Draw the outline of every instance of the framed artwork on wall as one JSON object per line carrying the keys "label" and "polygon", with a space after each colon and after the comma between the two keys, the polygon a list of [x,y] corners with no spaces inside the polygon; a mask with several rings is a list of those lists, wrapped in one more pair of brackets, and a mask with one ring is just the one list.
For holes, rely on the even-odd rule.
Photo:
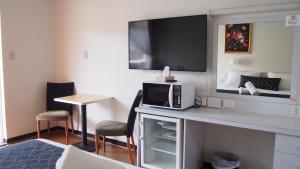
{"label": "framed artwork on wall", "polygon": [[251,33],[252,25],[249,23],[243,23],[239,24],[229,24],[225,25],[225,53],[251,53]]}

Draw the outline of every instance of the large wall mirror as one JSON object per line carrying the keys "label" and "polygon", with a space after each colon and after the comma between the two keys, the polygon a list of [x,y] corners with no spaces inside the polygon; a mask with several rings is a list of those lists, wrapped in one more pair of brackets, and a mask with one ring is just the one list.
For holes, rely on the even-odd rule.
{"label": "large wall mirror", "polygon": [[244,95],[267,96],[271,97],[290,98],[291,94],[292,74],[293,53],[294,43],[294,27],[286,27],[284,21],[272,21],[268,22],[238,23],[218,24],[217,46],[217,71],[216,88],[217,92]]}

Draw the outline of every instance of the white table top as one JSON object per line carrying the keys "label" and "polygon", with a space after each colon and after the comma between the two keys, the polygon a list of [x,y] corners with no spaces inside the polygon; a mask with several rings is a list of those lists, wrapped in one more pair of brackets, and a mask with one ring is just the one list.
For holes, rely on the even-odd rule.
{"label": "white table top", "polygon": [[144,113],[156,115],[165,116],[183,119],[216,124],[224,125],[242,128],[252,129],[262,131],[277,133],[298,136],[300,136],[300,118],[296,117],[289,117],[274,115],[265,114],[249,112],[245,112],[232,110],[223,109],[205,108],[192,108],[182,111],[164,109],[147,107],[140,107],[135,110],[140,113]]}
{"label": "white table top", "polygon": [[78,94],[74,95],[68,96],[57,98],[55,98],[54,101],[66,103],[77,105],[84,105],[92,103],[101,101],[103,100],[112,99],[112,97],[105,96],[99,95],[82,94]]}

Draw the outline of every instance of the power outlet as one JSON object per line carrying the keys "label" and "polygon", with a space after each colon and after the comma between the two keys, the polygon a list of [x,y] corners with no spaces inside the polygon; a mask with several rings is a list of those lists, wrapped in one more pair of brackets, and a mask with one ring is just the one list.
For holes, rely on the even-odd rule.
{"label": "power outlet", "polygon": [[297,114],[298,109],[297,111],[297,105],[292,105],[292,114]]}
{"label": "power outlet", "polygon": [[201,97],[202,100],[201,105],[201,106],[206,107],[207,105],[207,97]]}
{"label": "power outlet", "polygon": [[234,102],[235,101],[231,100],[224,99],[222,103],[224,104],[222,104],[224,108],[234,108]]}
{"label": "power outlet", "polygon": [[216,108],[222,108],[222,99],[221,98],[213,97],[208,97],[207,102],[207,107]]}

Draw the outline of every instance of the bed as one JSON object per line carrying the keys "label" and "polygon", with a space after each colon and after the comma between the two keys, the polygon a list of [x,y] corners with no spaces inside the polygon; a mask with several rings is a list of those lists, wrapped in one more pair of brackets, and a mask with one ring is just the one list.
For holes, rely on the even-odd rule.
{"label": "bed", "polygon": [[[0,149],[0,169],[56,169],[56,164],[58,160],[62,155],[65,149],[65,145],[47,140],[41,139],[35,140],[30,140],[11,145],[2,147]],[[137,167],[117,161],[102,157],[95,154],[90,154],[95,157],[100,160],[98,161],[103,161],[111,163],[125,169],[139,169]]]}
{"label": "bed", "polygon": [[[257,87],[257,90],[260,94],[260,96],[269,96],[276,97],[289,98],[291,92],[287,90],[271,91],[273,90],[259,89]],[[239,92],[239,88],[235,86],[231,85],[221,85],[217,87],[217,91],[220,92],[225,93],[240,94]],[[243,94],[250,94],[245,87],[244,89],[243,87]]]}
{"label": "bed", "polygon": [[[290,85],[291,87],[291,74],[287,73],[262,72],[255,72],[232,70],[228,70],[225,74],[217,78],[217,92],[236,94],[250,95],[250,94],[246,88],[242,87],[240,92],[240,88],[238,87],[243,80],[247,79],[253,83],[255,82],[260,85],[260,84],[264,84],[264,88],[262,88],[256,87],[256,89],[259,94],[259,96],[267,96],[276,97],[289,98],[291,94]],[[270,79],[279,79],[280,77],[280,83],[275,85]],[[268,88],[270,86],[276,86],[278,90],[272,90]],[[268,86],[266,89],[265,86]]]}

